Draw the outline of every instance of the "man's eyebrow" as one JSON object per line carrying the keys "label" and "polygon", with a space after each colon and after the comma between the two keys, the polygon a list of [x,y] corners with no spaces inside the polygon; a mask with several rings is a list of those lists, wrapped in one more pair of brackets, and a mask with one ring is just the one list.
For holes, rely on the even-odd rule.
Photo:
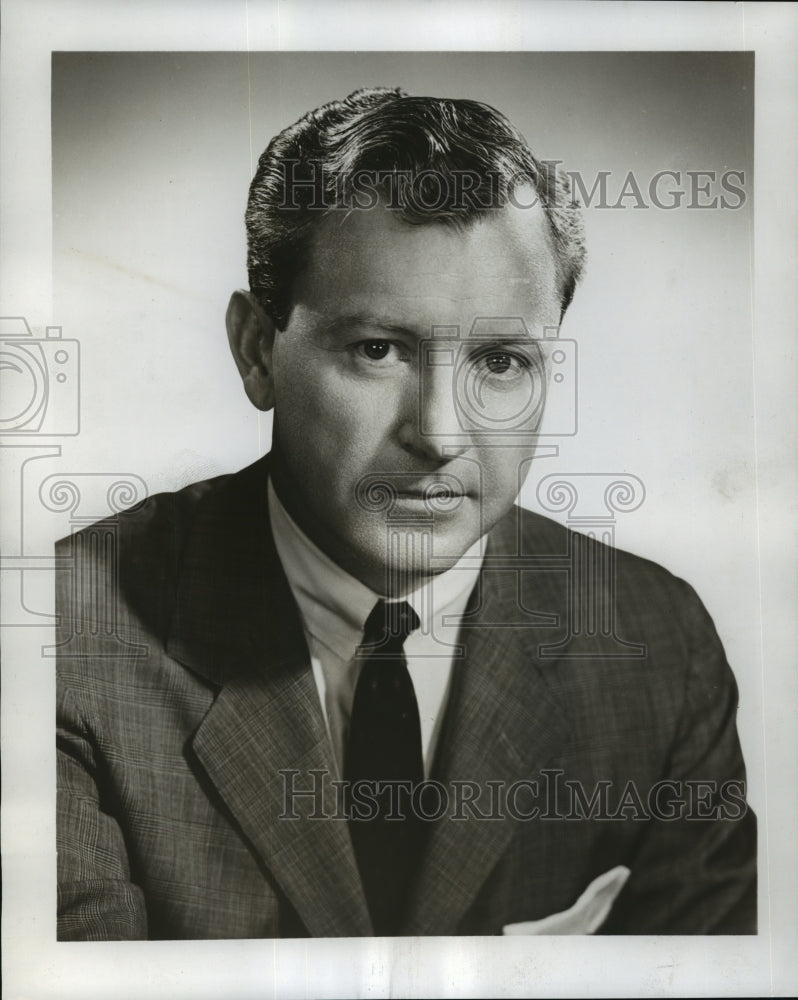
{"label": "man's eyebrow", "polygon": [[389,317],[366,313],[356,313],[339,315],[324,326],[324,333],[333,335],[348,329],[359,328],[377,329],[389,333],[405,335],[417,338],[424,335],[411,327],[398,323]]}

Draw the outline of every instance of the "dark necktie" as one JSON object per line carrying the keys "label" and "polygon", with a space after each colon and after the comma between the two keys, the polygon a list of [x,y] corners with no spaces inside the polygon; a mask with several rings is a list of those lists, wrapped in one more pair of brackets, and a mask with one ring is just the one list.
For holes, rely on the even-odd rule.
{"label": "dark necktie", "polygon": [[[407,636],[419,626],[419,618],[407,602],[390,603],[378,601],[365,623],[363,641],[358,653],[363,663],[354,695],[344,777],[351,785],[357,782],[388,783],[370,801],[376,801],[376,814],[369,818],[358,819],[351,810],[357,811],[357,795],[350,796],[350,832],[375,932],[379,936],[396,934],[403,918],[413,877],[417,868],[424,835],[424,822],[412,814],[410,789],[424,779],[419,714],[414,688],[407,668],[403,645]],[[386,819],[393,807],[394,818]]]}

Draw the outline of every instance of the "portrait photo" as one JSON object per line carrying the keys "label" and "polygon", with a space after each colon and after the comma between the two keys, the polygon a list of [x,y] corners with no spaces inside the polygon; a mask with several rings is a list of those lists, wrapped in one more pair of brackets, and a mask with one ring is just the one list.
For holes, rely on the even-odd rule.
{"label": "portrait photo", "polygon": [[[317,995],[535,995],[538,965],[546,988],[577,996],[591,977],[579,964],[600,956],[608,971],[599,995],[685,995],[701,980],[732,996],[790,980],[783,943],[792,882],[778,832],[789,817],[790,730],[773,721],[795,693],[788,680],[792,446],[776,442],[788,372],[780,323],[763,323],[788,257],[776,214],[775,273],[754,265],[772,216],[773,138],[760,97],[779,89],[752,44],[658,47],[461,46],[271,45],[266,11],[248,23],[254,37],[178,44],[180,17],[164,41],[52,46],[46,57],[46,169],[12,178],[20,193],[50,178],[49,247],[29,253],[30,303],[3,292],[3,326],[4,662],[30,664],[10,690],[26,726],[11,734],[12,809],[3,838],[36,865],[35,893],[21,893],[18,946],[36,954],[34,924],[52,957],[40,995],[107,996],[113,967],[131,970],[116,996],[183,995],[182,968],[213,968],[191,995]],[[42,829],[25,849],[21,821],[39,815]],[[79,947],[97,958],[93,974],[80,973]]]}

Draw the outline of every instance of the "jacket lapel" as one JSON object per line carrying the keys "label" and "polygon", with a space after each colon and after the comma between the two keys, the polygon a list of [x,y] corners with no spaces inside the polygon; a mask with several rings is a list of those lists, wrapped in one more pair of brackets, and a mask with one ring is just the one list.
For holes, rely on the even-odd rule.
{"label": "jacket lapel", "polygon": [[[509,819],[476,819],[465,811],[465,820],[451,820],[454,781],[476,783],[482,794],[477,806],[483,814],[489,811],[490,782],[497,782],[505,792],[516,781],[534,779],[554,754],[561,751],[571,729],[565,711],[545,678],[550,666],[542,665],[536,654],[542,633],[536,628],[517,624],[519,600],[516,572],[490,570],[491,561],[515,535],[510,516],[491,538],[482,577],[482,593],[471,597],[478,610],[460,632],[465,651],[464,659],[455,662],[452,691],[433,776],[448,788],[450,808],[444,817],[434,824],[404,931],[409,934],[453,934],[510,841],[518,824]],[[550,584],[536,583],[536,608],[549,613],[558,603]]]}
{"label": "jacket lapel", "polygon": [[[251,846],[313,936],[358,936],[373,933],[345,820],[321,817],[335,813],[334,789],[330,783],[336,773],[298,612],[274,548],[269,528],[266,483],[268,465],[262,461],[229,480],[203,500],[185,550],[167,647],[168,653],[221,687],[215,701],[193,738],[193,752]],[[308,789],[312,776],[318,796],[295,794]]]}

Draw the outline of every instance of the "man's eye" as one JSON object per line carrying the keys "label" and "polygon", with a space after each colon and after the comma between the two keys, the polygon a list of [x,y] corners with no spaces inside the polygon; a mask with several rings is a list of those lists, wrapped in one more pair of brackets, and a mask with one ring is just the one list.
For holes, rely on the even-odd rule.
{"label": "man's eye", "polygon": [[376,362],[384,361],[393,362],[401,360],[401,353],[398,346],[391,341],[378,339],[380,340],[367,340],[359,342],[355,346],[356,353],[362,357],[369,361]]}
{"label": "man's eye", "polygon": [[364,355],[372,360],[381,360],[388,355],[391,345],[386,341],[368,341],[361,344]]}
{"label": "man's eye", "polygon": [[494,350],[485,353],[478,358],[477,362],[487,373],[497,375],[513,375],[520,374],[528,365],[525,360],[516,355],[505,351]]}
{"label": "man's eye", "polygon": [[509,355],[505,353],[494,353],[486,356],[484,362],[487,368],[494,374],[500,374],[506,372],[511,368],[514,359]]}

